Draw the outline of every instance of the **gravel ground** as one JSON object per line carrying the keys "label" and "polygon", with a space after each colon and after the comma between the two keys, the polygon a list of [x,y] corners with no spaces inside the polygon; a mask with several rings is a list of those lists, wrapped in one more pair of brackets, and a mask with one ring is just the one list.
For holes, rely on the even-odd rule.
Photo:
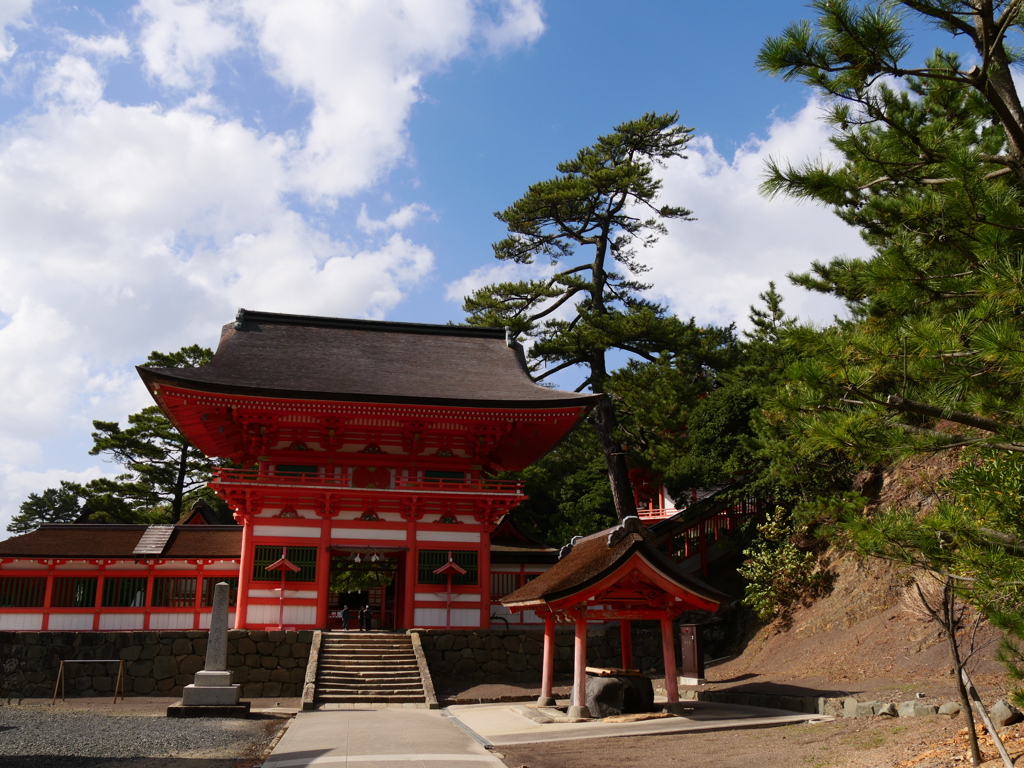
{"label": "gravel ground", "polygon": [[179,719],[141,715],[57,710],[34,706],[0,706],[0,768],[102,768],[118,766],[137,768],[226,768],[259,764],[274,739],[288,721],[283,717],[259,716],[249,719]]}

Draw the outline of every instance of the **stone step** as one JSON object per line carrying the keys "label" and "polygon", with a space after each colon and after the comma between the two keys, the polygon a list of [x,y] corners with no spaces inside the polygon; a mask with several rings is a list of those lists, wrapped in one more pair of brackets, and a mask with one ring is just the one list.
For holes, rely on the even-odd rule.
{"label": "stone step", "polygon": [[425,703],[425,698],[422,696],[388,696],[384,697],[380,696],[344,695],[333,696],[329,695],[325,696],[317,696],[315,700],[327,703],[350,703],[373,704]]}
{"label": "stone step", "polygon": [[318,691],[322,694],[357,693],[373,693],[379,695],[423,695],[423,685],[385,686],[367,685],[350,685],[334,684],[329,682],[318,686]]}

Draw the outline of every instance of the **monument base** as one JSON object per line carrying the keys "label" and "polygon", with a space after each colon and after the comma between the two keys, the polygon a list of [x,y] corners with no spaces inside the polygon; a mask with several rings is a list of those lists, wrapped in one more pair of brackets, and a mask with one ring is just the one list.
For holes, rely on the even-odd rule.
{"label": "monument base", "polygon": [[168,706],[166,713],[168,717],[183,718],[213,717],[220,718],[248,718],[250,714],[250,702],[242,702],[235,705],[218,706],[184,705],[180,703]]}
{"label": "monument base", "polygon": [[187,706],[236,706],[240,704],[241,686],[236,684],[232,685],[214,686],[193,684],[185,686],[182,692],[182,705]]}

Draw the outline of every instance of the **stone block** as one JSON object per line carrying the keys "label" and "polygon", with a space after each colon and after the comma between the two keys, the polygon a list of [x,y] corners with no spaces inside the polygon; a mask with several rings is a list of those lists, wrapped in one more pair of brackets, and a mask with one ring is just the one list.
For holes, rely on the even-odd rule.
{"label": "stone block", "polygon": [[195,655],[189,655],[179,660],[178,666],[180,674],[193,675],[203,669],[204,665],[204,660],[201,656]]}
{"label": "stone block", "polygon": [[134,661],[139,659],[142,648],[136,645],[123,647],[120,651],[119,658],[125,661]]}
{"label": "stone block", "polygon": [[224,686],[205,686],[185,685],[182,690],[182,706],[232,706],[238,704],[241,696],[241,687],[236,685]]}
{"label": "stone block", "polygon": [[472,658],[479,664],[483,664],[489,662],[490,658],[489,652],[482,648],[478,647],[473,649],[468,649],[472,655]]}
{"label": "stone block", "polygon": [[240,667],[244,665],[244,657],[239,654],[229,654],[227,661],[229,667]]}
{"label": "stone block", "polygon": [[272,681],[263,684],[263,697],[275,697],[281,695],[282,683]]}
{"label": "stone block", "polygon": [[483,648],[483,642],[479,635],[475,633],[471,633],[466,639],[468,647],[475,650]]}
{"label": "stone block", "polygon": [[478,670],[478,665],[471,659],[467,659],[462,658],[453,666],[456,674],[468,674]]}
{"label": "stone block", "polygon": [[113,688],[113,681],[110,677],[103,676],[99,677],[95,677],[91,678],[91,685],[92,689],[98,692],[110,692]]}
{"label": "stone block", "polygon": [[258,643],[267,640],[267,631],[263,630],[249,630],[248,636],[253,642]]}
{"label": "stone block", "polygon": [[145,660],[152,659],[158,655],[159,646],[155,644],[151,644],[144,646],[140,649],[139,658]]}
{"label": "stone block", "polygon": [[157,689],[163,692],[169,692],[173,690],[176,684],[174,678],[165,678],[157,681]]}
{"label": "stone block", "polygon": [[273,669],[270,674],[270,681],[284,683],[291,682],[291,676],[289,670],[281,669]]}
{"label": "stone block", "polygon": [[244,666],[255,668],[260,666],[260,655],[253,653],[245,655]]}
{"label": "stone block", "polygon": [[934,715],[938,713],[938,706],[931,704],[927,704],[919,700],[916,699],[900,703],[897,708],[899,717],[914,717]]}
{"label": "stone block", "polygon": [[452,645],[452,650],[456,651],[460,651],[468,648],[468,643],[467,638],[463,635],[458,635],[454,637]]}
{"label": "stone block", "polygon": [[192,653],[192,642],[186,638],[175,639],[172,645],[171,651],[173,655],[180,656],[187,655]]}
{"label": "stone block", "polygon": [[270,656],[276,648],[276,644],[266,641],[256,642],[257,652],[260,654],[266,656]]}
{"label": "stone block", "polygon": [[542,644],[535,639],[531,638],[524,638],[523,645],[524,652],[528,654],[538,654],[542,653]]}
{"label": "stone block", "polygon": [[256,645],[249,637],[243,637],[238,639],[236,644],[237,646],[238,653],[243,654],[255,654],[257,650]]}
{"label": "stone block", "polygon": [[952,717],[958,715],[961,710],[961,705],[957,702],[948,702],[943,704],[939,707],[938,714]]}
{"label": "stone block", "polygon": [[[131,682],[131,689],[134,693],[142,695],[147,695],[153,692],[156,687],[156,682],[153,678],[147,677],[140,677]],[[128,688],[128,684],[125,685],[126,689]]]}
{"label": "stone block", "polygon": [[[192,642],[194,653],[201,656],[205,656],[208,645],[208,640],[204,637],[193,639]],[[229,642],[229,653],[231,644]]]}
{"label": "stone block", "polygon": [[454,665],[463,659],[460,652],[450,650],[444,652],[444,660],[449,663]]}
{"label": "stone block", "polygon": [[276,669],[279,665],[279,661],[276,657],[270,656],[263,656],[260,661],[260,666],[265,669]]}
{"label": "stone block", "polygon": [[279,663],[280,667],[286,669],[291,669],[299,665],[299,663],[296,659],[292,658],[282,658]]}
{"label": "stone block", "polygon": [[280,695],[283,697],[296,697],[301,695],[301,687],[293,683],[283,683],[281,689]]}
{"label": "stone block", "polygon": [[510,652],[521,652],[521,639],[517,636],[505,636],[502,641],[502,644],[505,649]]}
{"label": "stone block", "polygon": [[304,682],[305,674],[305,669],[301,667],[297,667],[289,670],[290,677],[292,682],[300,684]]}
{"label": "stone block", "polygon": [[996,728],[1000,728],[1020,722],[1024,717],[1018,709],[1004,699],[1000,699],[993,705],[989,711],[989,716],[993,724]]}
{"label": "stone block", "polygon": [[436,637],[435,650],[440,651],[451,651],[454,644],[454,637],[450,635],[441,635]]}
{"label": "stone block", "polygon": [[600,718],[629,713],[649,712],[654,710],[654,695],[653,684],[649,678],[632,676],[618,677],[604,677],[588,676],[586,680],[586,705],[592,716]]}
{"label": "stone block", "polygon": [[264,684],[261,682],[251,682],[242,686],[242,695],[246,698],[259,698],[263,696],[263,692]]}
{"label": "stone block", "polygon": [[251,682],[266,682],[270,680],[271,670],[259,668],[249,668],[248,681]]}
{"label": "stone block", "polygon": [[285,642],[287,634],[285,630],[271,630],[267,632],[267,641],[274,643],[280,643]]}
{"label": "stone block", "polygon": [[504,663],[492,660],[483,664],[481,668],[484,672],[490,675],[499,675],[505,672],[507,668]]}
{"label": "stone block", "polygon": [[298,642],[298,631],[292,630],[287,630],[285,633],[285,642],[290,645]]}
{"label": "stone block", "polygon": [[898,711],[896,705],[888,701],[875,712],[876,715],[887,717],[898,717]]}
{"label": "stone block", "polygon": [[273,655],[278,658],[290,658],[292,655],[292,649],[291,645],[286,643],[281,643],[274,652]]}
{"label": "stone block", "polygon": [[484,639],[484,645],[485,649],[493,651],[494,650],[502,647],[502,643],[501,638],[494,634],[489,634]]}
{"label": "stone block", "polygon": [[174,678],[178,673],[178,668],[176,659],[172,656],[157,656],[153,661],[153,677],[159,681]]}
{"label": "stone block", "polygon": [[[294,658],[307,659],[310,653],[310,642],[298,642],[292,645],[292,655]],[[304,634],[300,632],[299,635]]]}
{"label": "stone block", "polygon": [[524,653],[508,653],[507,665],[510,670],[515,671],[521,671],[527,669],[527,659]]}

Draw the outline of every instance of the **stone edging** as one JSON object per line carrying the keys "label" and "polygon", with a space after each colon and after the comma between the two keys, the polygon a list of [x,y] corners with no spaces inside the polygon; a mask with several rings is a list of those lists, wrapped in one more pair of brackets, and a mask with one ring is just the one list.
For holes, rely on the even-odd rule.
{"label": "stone edging", "polygon": [[302,709],[306,711],[314,709],[315,688],[322,634],[321,630],[314,630],[310,646],[310,651],[306,668],[302,693]]}
{"label": "stone edging", "polygon": [[440,707],[434,689],[430,672],[422,646],[419,632],[415,630],[411,630],[406,633],[411,637],[411,641],[423,687],[426,703],[429,709],[437,709]]}

